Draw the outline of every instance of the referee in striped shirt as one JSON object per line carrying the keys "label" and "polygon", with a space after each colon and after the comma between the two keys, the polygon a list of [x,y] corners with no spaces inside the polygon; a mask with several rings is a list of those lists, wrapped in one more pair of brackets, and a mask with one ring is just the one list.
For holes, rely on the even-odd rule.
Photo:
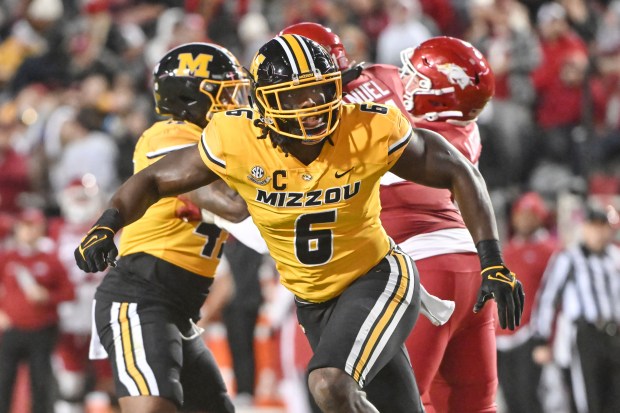
{"label": "referee in striped shirt", "polygon": [[[588,208],[582,228],[580,242],[558,253],[549,263],[538,295],[533,317],[533,326],[540,343],[546,345],[553,334],[554,319],[559,311],[573,326],[570,336],[570,376],[574,406],[578,413],[620,412],[620,250],[612,243],[614,232],[606,212],[598,209]],[[540,356],[547,347],[539,347],[534,350],[534,357],[542,361]]]}

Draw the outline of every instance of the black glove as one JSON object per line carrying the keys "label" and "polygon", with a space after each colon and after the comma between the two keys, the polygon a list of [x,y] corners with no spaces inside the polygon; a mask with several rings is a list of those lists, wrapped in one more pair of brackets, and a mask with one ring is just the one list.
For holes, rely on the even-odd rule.
{"label": "black glove", "polygon": [[80,244],[76,249],[74,254],[78,267],[86,272],[93,272],[102,271],[106,269],[108,265],[115,266],[115,262],[118,251],[114,243],[114,238],[115,234],[122,226],[120,217],[117,209],[107,209],[82,240]]}
{"label": "black glove", "polygon": [[502,263],[498,240],[486,240],[476,244],[482,264],[482,280],[477,299],[473,309],[475,313],[479,312],[490,298],[494,298],[497,303],[500,327],[504,329],[507,327],[511,330],[520,325],[521,317],[524,304],[525,296],[521,282],[517,280],[515,274],[512,272]]}

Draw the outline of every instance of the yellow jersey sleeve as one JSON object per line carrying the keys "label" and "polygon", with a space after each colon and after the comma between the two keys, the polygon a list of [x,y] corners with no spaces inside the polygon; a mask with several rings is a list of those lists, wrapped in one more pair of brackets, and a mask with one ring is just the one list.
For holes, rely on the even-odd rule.
{"label": "yellow jersey sleeve", "polygon": [[[176,197],[166,197],[151,206],[141,218],[123,229],[120,240],[120,255],[124,256],[137,253],[147,253],[199,275],[212,278],[221,255],[223,246],[228,236],[227,232],[214,225],[201,222],[184,221],[176,216],[176,210],[183,202]],[[200,139],[202,129],[194,124],[180,121],[169,120],[156,123],[144,132],[137,143],[133,154],[134,174],[162,158],[169,153],[190,146],[196,146]]]}
{"label": "yellow jersey sleeve", "polygon": [[134,171],[136,173],[162,158],[162,157],[171,152],[195,145],[201,129],[197,126],[186,122],[168,120],[155,123],[153,126],[145,131],[137,142],[133,155]]}
{"label": "yellow jersey sleeve", "polygon": [[252,124],[254,113],[251,109],[238,109],[214,114],[212,119],[202,133],[198,147],[200,155],[205,165],[220,177],[233,189],[238,192],[241,190],[240,186],[249,167],[243,162],[251,162],[247,157],[248,151],[252,151],[252,145],[260,133]]}
{"label": "yellow jersey sleeve", "polygon": [[407,117],[398,109],[390,107],[390,111],[394,113],[393,118],[393,125],[392,132],[388,138],[388,164],[392,164],[399,159],[412,137],[413,129]]}
{"label": "yellow jersey sleeve", "polygon": [[214,117],[212,120],[203,131],[200,139],[199,148],[199,152],[203,161],[213,172],[217,173],[220,177],[225,178],[227,173],[226,168],[226,154],[224,150],[221,137],[218,129],[219,123],[218,121],[219,117]]}

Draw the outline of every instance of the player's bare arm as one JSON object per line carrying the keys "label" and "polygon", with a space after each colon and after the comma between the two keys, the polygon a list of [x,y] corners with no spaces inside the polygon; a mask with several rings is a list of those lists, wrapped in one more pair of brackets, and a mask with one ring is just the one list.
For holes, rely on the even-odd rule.
{"label": "player's bare arm", "polygon": [[178,151],[172,152],[157,162],[142,170],[131,177],[121,186],[113,196],[107,209],[83,239],[74,254],[78,267],[87,272],[103,271],[109,265],[114,265],[118,252],[113,240],[115,233],[123,227],[132,223],[141,217],[149,207],[163,197],[177,195],[188,192],[213,182],[219,177],[208,168],[201,159],[197,147],[193,146]]}
{"label": "player's bare arm", "polygon": [[461,154],[437,133],[424,129],[414,129],[413,135],[407,147],[400,158],[390,170],[402,178],[425,185],[450,189],[453,193],[461,211],[464,220],[476,244],[481,263],[482,273],[482,281],[474,311],[478,313],[489,299],[494,298],[498,306],[499,323],[502,328],[513,329],[519,325],[524,302],[523,288],[512,272],[504,266],[499,245],[496,225],[491,202],[483,178],[475,167]]}
{"label": "player's bare arm", "polygon": [[122,226],[126,226],[141,217],[149,207],[163,197],[178,195],[211,183],[220,178],[208,168],[201,159],[197,147],[190,147],[178,151],[172,152],[157,162],[144,169],[131,177],[118,189],[111,199],[109,207],[117,209],[122,220]]}
{"label": "player's bare arm", "polygon": [[199,207],[207,210],[231,222],[236,223],[240,222],[249,216],[247,205],[243,199],[223,181],[220,179],[209,185],[190,192],[185,195],[192,203]]}

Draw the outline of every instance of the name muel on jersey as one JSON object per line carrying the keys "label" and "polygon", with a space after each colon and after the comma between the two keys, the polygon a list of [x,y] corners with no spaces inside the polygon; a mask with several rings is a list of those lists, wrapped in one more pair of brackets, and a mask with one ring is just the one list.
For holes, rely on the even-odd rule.
{"label": "name muel on jersey", "polygon": [[361,181],[357,181],[352,184],[348,184],[338,187],[334,187],[323,190],[321,189],[310,191],[305,193],[301,192],[290,192],[286,191],[280,192],[270,192],[257,188],[256,201],[268,205],[278,207],[308,207],[325,205],[338,203],[343,200],[348,200],[359,193],[361,185]]}

